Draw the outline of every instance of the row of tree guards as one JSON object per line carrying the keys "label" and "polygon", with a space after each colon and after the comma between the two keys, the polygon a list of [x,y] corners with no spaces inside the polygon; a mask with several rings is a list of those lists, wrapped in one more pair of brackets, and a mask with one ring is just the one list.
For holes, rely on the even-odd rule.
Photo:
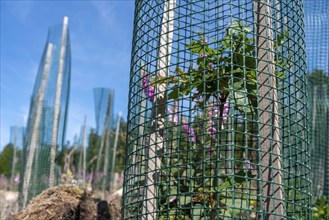
{"label": "row of tree guards", "polygon": [[[106,192],[111,192],[113,189],[113,185],[115,169],[116,151],[118,144],[119,135],[121,122],[121,112],[119,113],[117,118],[117,122],[113,122],[113,107],[114,91],[109,89],[103,88],[95,88],[94,91],[95,107],[96,125],[97,127],[96,132],[100,137],[97,144],[98,147],[96,161],[96,166],[94,171],[94,175],[93,186],[101,190],[103,200]],[[99,174],[103,174],[100,177]]]}
{"label": "row of tree guards", "polygon": [[[95,190],[102,192],[102,197],[105,198],[105,192],[112,191],[115,167],[116,150],[118,143],[121,122],[121,112],[117,118],[117,124],[113,119],[113,102],[114,92],[106,88],[95,88],[94,93],[97,131],[92,133],[87,132],[86,117],[82,127],[79,141],[75,140],[74,147],[64,145],[67,118],[68,100],[70,88],[71,62],[70,39],[68,25],[68,17],[64,17],[62,24],[51,26],[49,29],[47,40],[41,60],[36,79],[32,96],[26,134],[24,137],[21,161],[21,166],[19,190],[20,194],[19,198],[20,208],[25,208],[29,201],[44,190],[50,187],[63,183],[87,184]],[[15,163],[13,163],[12,172],[12,178],[14,177],[15,167]],[[14,159],[15,157],[16,144],[14,140]]]}
{"label": "row of tree guards", "polygon": [[[22,166],[23,171],[28,168],[29,163],[31,163],[30,172],[23,172],[23,178],[20,190],[21,195],[20,200],[20,208],[24,208],[32,198],[45,189],[52,186],[48,183],[50,177],[48,172],[54,162],[55,177],[54,178],[55,184],[75,184],[88,186],[99,193],[103,199],[108,193],[113,191],[115,174],[116,152],[118,145],[121,122],[121,111],[117,116],[114,122],[113,107],[114,91],[106,88],[94,88],[94,94],[95,104],[96,130],[92,130],[88,129],[86,123],[87,119],[85,115],[79,138],[75,138],[73,146],[65,146],[61,149],[57,149],[56,159],[50,160],[45,155],[49,155],[49,146],[45,145],[40,140],[39,136],[43,129],[39,127],[33,130],[35,152],[33,157],[29,157],[32,148],[27,155],[23,151],[23,156],[27,157],[27,163]],[[40,115],[44,114],[41,102],[35,102],[33,107],[39,110],[39,116],[34,118],[33,124],[39,125],[44,123]],[[59,157],[63,157],[63,165],[59,165]],[[38,179],[32,178],[31,174],[41,177]],[[29,176],[29,181],[25,180]],[[13,170],[15,169],[13,162]]]}
{"label": "row of tree guards", "polygon": [[129,100],[129,111],[127,129],[127,141],[122,213],[124,219],[311,219],[310,165],[309,149],[305,49],[303,16],[303,5],[301,0],[245,0],[204,1],[171,0],[155,1],[137,0],[135,6],[135,14]]}
{"label": "row of tree guards", "polygon": [[[117,117],[116,126],[113,126],[109,119],[104,125],[102,134],[96,139],[96,155],[91,156],[91,151],[88,156],[87,147],[92,148],[91,143],[88,145],[87,141],[88,137],[86,129],[86,116],[85,118],[80,137],[80,141],[75,141],[74,147],[70,151],[65,157],[64,173],[65,173],[65,181],[74,179],[74,177],[68,178],[68,172],[72,172],[70,166],[74,165],[73,158],[73,153],[80,147],[77,166],[79,178],[78,178],[82,183],[87,184],[94,190],[100,191],[103,200],[108,192],[109,193],[113,191],[115,172],[116,152],[118,144],[122,113],[120,111]],[[106,104],[107,107],[112,105],[113,93],[111,93],[111,98]],[[113,117],[112,113],[109,109],[106,114],[106,119]],[[89,133],[89,139],[93,138]]]}

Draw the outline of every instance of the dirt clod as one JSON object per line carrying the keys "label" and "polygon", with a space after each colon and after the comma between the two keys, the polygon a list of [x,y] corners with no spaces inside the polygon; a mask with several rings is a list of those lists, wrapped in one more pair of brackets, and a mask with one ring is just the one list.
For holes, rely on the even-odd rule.
{"label": "dirt clod", "polygon": [[90,194],[86,193],[86,191],[74,185],[61,185],[59,186],[53,187],[46,190],[32,200],[28,206],[23,210],[15,214],[10,216],[7,220],[45,220],[94,220],[113,220],[120,219],[120,198],[115,198],[119,201],[114,200],[109,202],[102,200],[102,201],[92,198]]}

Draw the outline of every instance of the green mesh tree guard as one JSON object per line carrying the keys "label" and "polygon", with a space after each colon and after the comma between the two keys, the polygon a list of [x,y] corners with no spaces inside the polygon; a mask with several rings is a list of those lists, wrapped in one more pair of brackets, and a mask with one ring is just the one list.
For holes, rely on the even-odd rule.
{"label": "green mesh tree guard", "polygon": [[311,155],[313,190],[312,190],[314,201],[322,196],[329,198],[329,137],[328,133],[329,127],[329,77],[328,73],[329,67],[329,2],[326,0],[318,0],[314,1],[310,0],[305,0],[305,23],[306,45],[307,63],[309,76],[308,76],[309,105],[311,124],[310,122]]}
{"label": "green mesh tree guard", "polygon": [[97,132],[100,137],[97,148],[97,152],[96,165],[94,172],[94,180],[93,184],[94,188],[101,189],[104,197],[104,192],[109,189],[109,182],[111,181],[110,166],[111,162],[112,163],[113,143],[114,136],[112,130],[114,128],[113,124],[114,91],[110,89],[106,88],[94,88],[95,113],[96,119]]}
{"label": "green mesh tree guard", "polygon": [[68,100],[70,88],[71,54],[70,47],[70,41],[68,27],[68,18],[64,17],[63,24],[56,25],[49,28],[48,36],[44,51],[41,60],[32,95],[29,115],[23,152],[23,164],[21,174],[20,199],[20,207],[24,208],[29,200],[34,196],[37,195],[45,189],[58,183],[59,179],[58,170],[55,163],[57,150],[62,147],[64,141],[67,117]]}
{"label": "green mesh tree guard", "polygon": [[12,165],[11,164],[10,180],[9,184],[11,192],[12,191],[17,191],[18,189],[19,177],[19,173],[20,167],[22,167],[21,153],[23,148],[23,145],[25,129],[24,127],[18,127],[18,125],[15,126],[11,126],[10,129],[10,142],[13,146]]}
{"label": "green mesh tree guard", "polygon": [[303,6],[301,1],[295,0],[276,1],[272,0],[260,1],[244,0],[204,1],[170,0],[158,1],[136,0],[129,101],[126,159],[123,200],[123,219],[307,219],[311,218],[310,204],[311,200],[308,128],[305,47],[303,27]]}

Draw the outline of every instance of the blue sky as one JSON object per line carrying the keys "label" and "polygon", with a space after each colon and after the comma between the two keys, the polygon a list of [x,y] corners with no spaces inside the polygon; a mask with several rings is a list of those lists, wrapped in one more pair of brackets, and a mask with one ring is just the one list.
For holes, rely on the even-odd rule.
{"label": "blue sky", "polygon": [[39,64],[47,37],[48,27],[62,22],[64,16],[68,16],[70,33],[72,57],[71,82],[71,88],[68,123],[66,139],[72,140],[74,135],[79,133],[85,114],[87,115],[87,124],[95,128],[94,103],[92,89],[96,87],[107,87],[115,90],[114,111],[116,115],[120,110],[125,118],[127,114],[127,109],[130,63],[134,10],[134,1],[122,1],[1,1],[1,39],[0,52],[1,86],[0,93],[1,123],[0,150],[9,142],[10,126],[16,125],[16,121],[20,127],[24,124],[24,119],[28,114],[31,96]]}

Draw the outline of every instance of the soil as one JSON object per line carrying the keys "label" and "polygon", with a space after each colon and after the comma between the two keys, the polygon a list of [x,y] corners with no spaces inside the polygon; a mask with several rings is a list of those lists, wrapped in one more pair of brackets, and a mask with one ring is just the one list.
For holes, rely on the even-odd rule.
{"label": "soil", "polygon": [[27,219],[36,220],[89,220],[113,220],[120,219],[120,203],[121,198],[118,197],[108,203],[107,201],[92,198],[91,194],[86,192],[85,190],[73,185],[62,185],[53,187],[46,190],[32,200],[28,206],[23,210],[11,216],[6,220],[29,220]]}

